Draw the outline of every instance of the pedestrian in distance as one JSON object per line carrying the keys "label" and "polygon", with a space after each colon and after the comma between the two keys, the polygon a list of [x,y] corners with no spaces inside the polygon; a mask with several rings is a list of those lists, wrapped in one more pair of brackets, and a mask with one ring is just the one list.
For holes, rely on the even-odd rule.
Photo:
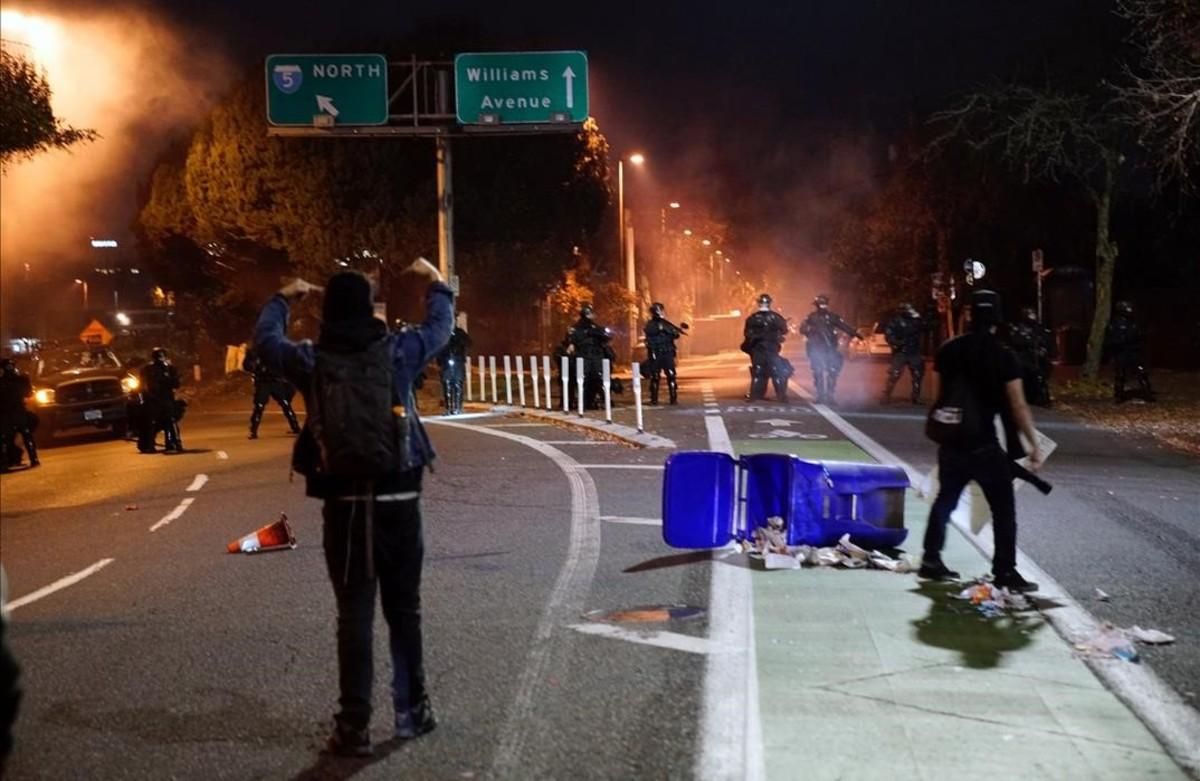
{"label": "pedestrian in distance", "polygon": [[446,347],[438,354],[437,361],[439,366],[444,409],[447,415],[457,415],[463,413],[463,402],[464,386],[467,370],[467,355],[471,345],[471,340],[467,332],[456,324]]}
{"label": "pedestrian in distance", "polygon": [[677,405],[678,387],[676,369],[676,342],[688,328],[686,322],[678,326],[665,319],[665,305],[656,302],[650,308],[651,318],[644,327],[645,341],[647,353],[647,372],[649,377],[650,405],[654,406],[658,404],[660,385],[660,375],[666,375],[670,405]]}
{"label": "pedestrian in distance", "polygon": [[603,391],[603,361],[606,357],[611,361],[616,357],[611,347],[611,334],[608,329],[595,322],[595,310],[591,304],[584,304],[581,308],[579,319],[571,328],[568,334],[574,358],[584,358],[584,408],[590,410],[599,409]]}
{"label": "pedestrian in distance", "polygon": [[152,360],[141,369],[140,384],[142,399],[141,426],[138,442],[139,452],[149,454],[157,452],[155,443],[159,430],[164,433],[164,453],[178,453],[183,451],[178,423],[180,410],[174,394],[181,384],[176,367],[170,363],[164,348],[156,347],[151,352]]}
{"label": "pedestrian in distance", "polygon": [[[1154,402],[1156,398],[1143,357],[1144,336],[1141,328],[1135,319],[1133,305],[1126,301],[1120,301],[1114,307],[1115,313],[1107,327],[1104,346],[1114,363],[1114,403],[1121,404],[1132,399],[1145,403]],[[1131,390],[1126,387],[1131,373],[1137,381],[1137,389]]]}
{"label": "pedestrian in distance", "polygon": [[747,318],[744,324],[744,338],[740,349],[749,355],[751,360],[750,373],[751,386],[746,396],[748,401],[765,400],[768,378],[773,382],[776,399],[784,404],[788,403],[787,384],[792,372],[791,364],[780,354],[788,331],[787,319],[772,309],[773,300],[769,294],[761,293],[757,300],[758,309]]}
{"label": "pedestrian in distance", "polygon": [[896,314],[885,325],[884,334],[892,353],[884,392],[882,400],[883,404],[890,402],[891,396],[905,368],[909,370],[911,382],[911,400],[913,404],[920,404],[923,379],[925,367],[922,352],[923,337],[930,329],[914,306],[905,302],[898,309]]}
{"label": "pedestrian in distance", "polygon": [[372,283],[356,271],[338,272],[325,285],[319,341],[291,342],[286,335],[290,307],[299,298],[322,289],[301,279],[289,283],[264,306],[256,328],[255,347],[264,362],[299,388],[305,397],[307,417],[293,454],[293,467],[306,477],[306,494],[323,500],[323,541],[326,563],[337,604],[339,705],[325,751],[342,756],[371,755],[370,730],[373,680],[372,635],[377,590],[389,631],[395,738],[413,739],[435,728],[436,722],[426,687],[420,609],[420,583],[424,550],[420,501],[423,471],[433,463],[434,451],[417,413],[413,384],[418,374],[448,343],[454,324],[454,295],[436,268],[421,258],[407,269],[427,281],[424,322],[393,332],[374,313]]}
{"label": "pedestrian in distance", "polygon": [[995,335],[1002,322],[999,297],[994,291],[978,290],[971,297],[971,331],[943,344],[936,356],[934,368],[939,378],[938,397],[930,411],[925,433],[938,444],[939,491],[930,511],[924,539],[924,552],[918,576],[927,580],[957,580],[960,576],[941,561],[948,519],[971,480],[980,485],[991,512],[994,536],[993,585],[1015,592],[1035,592],[1038,585],[1025,580],[1016,569],[1016,515],[1011,457],[1018,454],[1018,442],[1010,441],[1007,454],[996,436],[995,417],[1012,422],[1005,430],[1020,432],[1030,444],[1030,470],[1036,470],[1043,460],[1029,407],[1025,398],[1020,367],[1014,354]]}
{"label": "pedestrian in distance", "polygon": [[19,434],[29,458],[30,469],[40,464],[33,432],[37,418],[26,408],[26,400],[32,397],[33,392],[30,378],[23,374],[13,359],[5,358],[0,364],[0,472],[21,464],[21,453],[16,444]]}
{"label": "pedestrian in distance", "polygon": [[820,294],[813,299],[814,311],[809,314],[800,327],[800,331],[806,338],[806,353],[812,370],[817,403],[833,404],[837,380],[845,360],[839,349],[838,331],[842,331],[854,339],[862,341],[862,336],[842,318],[830,310],[828,295]]}
{"label": "pedestrian in distance", "polygon": [[251,347],[246,353],[242,368],[252,375],[254,384],[253,411],[250,420],[249,439],[253,440],[258,438],[258,433],[266,406],[268,401],[273,399],[280,407],[287,421],[292,434],[299,434],[301,429],[292,404],[297,389],[281,375],[271,370],[259,357],[256,351]]}
{"label": "pedestrian in distance", "polygon": [[1046,407],[1050,406],[1049,375],[1051,360],[1054,356],[1054,345],[1052,333],[1039,322],[1036,310],[1031,307],[1024,307],[1018,320],[1009,327],[1009,343],[1021,367],[1026,398],[1032,404]]}

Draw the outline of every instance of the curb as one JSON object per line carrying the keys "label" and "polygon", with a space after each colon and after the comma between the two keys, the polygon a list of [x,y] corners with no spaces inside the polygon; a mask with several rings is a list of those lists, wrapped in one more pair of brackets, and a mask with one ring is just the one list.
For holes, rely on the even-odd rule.
{"label": "curb", "polygon": [[492,412],[550,421],[560,424],[597,433],[629,443],[638,447],[652,449],[676,449],[677,445],[674,441],[658,435],[646,432],[639,432],[634,428],[620,424],[594,420],[567,413],[503,405],[495,405],[487,408]]}

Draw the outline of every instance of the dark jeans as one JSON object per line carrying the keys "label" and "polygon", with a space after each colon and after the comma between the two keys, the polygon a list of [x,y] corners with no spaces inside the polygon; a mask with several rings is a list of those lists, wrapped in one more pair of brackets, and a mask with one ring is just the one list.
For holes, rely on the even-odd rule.
{"label": "dark jeans", "polygon": [[924,559],[928,562],[938,561],[945,541],[946,525],[963,491],[971,480],[978,483],[984,494],[992,514],[994,541],[993,574],[999,574],[1014,570],[1016,566],[1016,536],[1017,530],[1013,482],[1006,455],[997,444],[973,451],[964,451],[941,447],[938,454],[940,490],[931,509],[924,539]]}
{"label": "dark jeans", "polygon": [[366,502],[327,500],[324,506],[324,551],[338,606],[337,635],[340,695],[337,722],[343,729],[365,730],[370,722],[373,679],[372,649],[376,591],[378,587],[389,632],[393,672],[393,700],[398,715],[418,705],[426,697],[420,615],[420,582],[424,549],[419,499],[399,502],[375,502],[373,513],[375,578],[368,578],[365,552]]}

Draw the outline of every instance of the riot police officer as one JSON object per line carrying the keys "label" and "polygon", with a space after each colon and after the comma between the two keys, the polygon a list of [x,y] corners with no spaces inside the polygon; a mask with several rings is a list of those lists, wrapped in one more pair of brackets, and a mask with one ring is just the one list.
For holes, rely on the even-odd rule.
{"label": "riot police officer", "polygon": [[651,318],[644,328],[647,357],[647,367],[649,374],[650,405],[657,405],[660,385],[660,373],[665,374],[667,381],[670,405],[676,405],[678,388],[675,361],[677,352],[675,343],[687,328],[687,323],[677,326],[665,319],[665,309],[664,304],[655,302],[650,308]]}
{"label": "riot police officer", "polygon": [[1039,322],[1036,311],[1031,307],[1026,307],[1022,310],[1020,319],[1009,327],[1009,343],[1017,357],[1022,373],[1023,384],[1026,397],[1030,403],[1041,406],[1049,406],[1051,402],[1048,381],[1050,361],[1053,356],[1053,341],[1051,332]]}
{"label": "riot police officer", "polygon": [[751,383],[747,399],[751,401],[765,399],[768,377],[772,380],[777,401],[787,403],[787,382],[791,374],[790,365],[780,354],[788,329],[787,321],[778,313],[772,310],[772,297],[764,292],[758,298],[758,310],[746,319],[744,327],[744,340],[741,347],[742,351],[750,355],[751,361],[750,373]]}
{"label": "riot police officer", "polygon": [[0,472],[20,464],[21,454],[16,444],[17,434],[21,436],[32,468],[40,465],[32,430],[35,417],[26,409],[25,401],[33,395],[30,378],[22,374],[14,361],[7,357],[0,364]]}
{"label": "riot police officer", "polygon": [[813,373],[814,383],[818,403],[832,404],[834,397],[837,379],[843,365],[844,359],[838,347],[838,330],[842,331],[856,339],[862,338],[857,331],[829,309],[829,297],[822,293],[814,298],[814,311],[809,314],[801,326],[800,331],[806,338],[806,352]]}
{"label": "riot police officer", "polygon": [[291,403],[296,393],[296,388],[282,376],[270,370],[253,349],[249,349],[246,354],[242,369],[253,376],[254,384],[253,408],[249,426],[249,439],[253,440],[258,438],[258,432],[267,402],[272,399],[279,405],[288,423],[292,434],[299,434],[301,429]]}
{"label": "riot police officer", "polygon": [[919,404],[920,400],[924,370],[924,359],[922,353],[922,337],[929,329],[914,306],[905,302],[899,308],[895,316],[888,321],[884,328],[884,334],[892,354],[882,401],[887,403],[905,368],[909,370],[912,387],[911,399],[913,404]]}
{"label": "riot police officer", "polygon": [[[1141,329],[1133,318],[1134,312],[1132,305],[1125,300],[1114,305],[1115,313],[1108,326],[1105,338],[1105,347],[1113,359],[1115,367],[1114,386],[1114,401],[1119,404],[1133,398],[1139,398],[1147,403],[1156,400],[1142,355],[1143,345],[1143,334]],[[1139,389],[1128,392],[1125,386],[1130,372],[1135,374]]]}
{"label": "riot police officer", "polygon": [[444,406],[447,415],[456,415],[463,413],[463,397],[467,366],[467,354],[471,344],[470,337],[464,329],[456,325],[445,348],[439,354],[437,359],[439,364]]}
{"label": "riot police officer", "polygon": [[143,416],[141,429],[139,433],[138,450],[143,453],[154,453],[157,433],[163,430],[165,439],[165,452],[183,452],[177,421],[178,413],[174,392],[181,386],[177,369],[170,364],[163,348],[157,347],[152,350],[152,360],[141,369],[141,384],[143,399]]}
{"label": "riot police officer", "polygon": [[611,335],[608,330],[595,322],[595,313],[592,304],[586,304],[581,307],[580,317],[568,334],[575,358],[584,358],[584,405],[586,409],[599,409],[603,388],[603,360],[608,357],[610,360],[616,356],[610,345]]}

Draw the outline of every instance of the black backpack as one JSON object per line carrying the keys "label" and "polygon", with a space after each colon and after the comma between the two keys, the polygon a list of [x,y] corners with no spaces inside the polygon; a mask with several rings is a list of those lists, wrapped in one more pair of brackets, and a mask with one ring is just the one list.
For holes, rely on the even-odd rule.
{"label": "black backpack", "polygon": [[985,426],[979,402],[971,386],[969,376],[963,371],[942,382],[939,397],[930,409],[926,419],[925,434],[929,439],[940,445],[960,449],[967,449],[973,447],[986,436]]}
{"label": "black backpack", "polygon": [[[409,421],[406,404],[395,395],[393,372],[393,339],[385,338],[373,343],[361,352],[343,353],[317,350],[310,397],[313,409],[308,410],[306,427],[317,452],[312,468],[318,475],[357,481],[372,481],[397,475],[413,466],[409,444]],[[296,470],[311,477],[307,470]]]}

